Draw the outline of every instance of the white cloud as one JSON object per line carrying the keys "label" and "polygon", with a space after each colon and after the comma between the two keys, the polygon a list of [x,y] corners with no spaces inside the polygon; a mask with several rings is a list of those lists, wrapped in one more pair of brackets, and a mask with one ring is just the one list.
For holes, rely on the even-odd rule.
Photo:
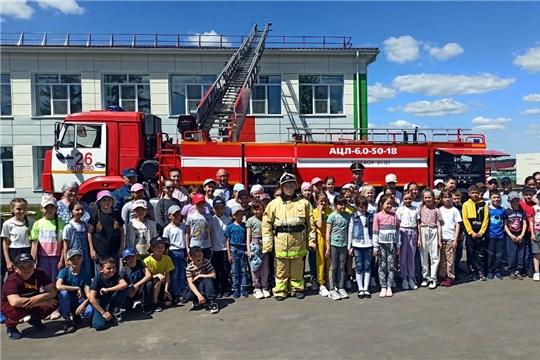
{"label": "white cloud", "polygon": [[524,111],[521,112],[522,115],[536,115],[540,114],[540,108],[535,108],[531,109],[528,109]]}
{"label": "white cloud", "polygon": [[472,120],[472,124],[478,124],[478,126],[474,127],[473,130],[478,131],[504,130],[505,128],[504,124],[506,124],[512,121],[512,119],[499,117],[500,118],[491,118],[477,117]]}
{"label": "white cloud", "polygon": [[442,47],[432,47],[428,45],[425,45],[425,49],[429,52],[429,54],[438,60],[442,61],[460,55],[464,53],[464,49],[460,45],[456,43],[449,43]]}
{"label": "white cloud", "polygon": [[386,87],[377,81],[374,86],[368,86],[368,103],[376,103],[380,101],[392,99],[396,96],[396,90],[389,87]]}
{"label": "white cloud", "polygon": [[[30,19],[35,12],[35,8],[29,5],[27,0],[9,0],[1,2],[2,14],[4,16],[12,17],[18,19]],[[84,14],[85,9],[78,4],[76,0],[35,0],[40,8],[57,10],[61,13],[66,14]]]}
{"label": "white cloud", "polygon": [[199,40],[201,47],[218,47],[222,46],[224,47],[228,47],[232,46],[229,39],[224,36],[220,35],[213,30],[212,31],[201,33],[203,34],[197,33],[194,35],[188,37],[188,41],[194,45],[199,46]]}
{"label": "white cloud", "polygon": [[455,101],[451,98],[445,98],[447,99],[436,100],[432,102],[428,101],[418,101],[409,103],[404,107],[392,107],[387,110],[390,112],[403,111],[418,117],[443,116],[461,114],[467,111],[469,107],[468,105]]}
{"label": "white cloud", "polygon": [[388,61],[400,63],[404,63],[410,61],[416,60],[419,56],[419,42],[411,36],[407,35],[398,38],[392,37],[386,39],[383,43]]}
{"label": "white cloud", "polygon": [[429,74],[421,73],[423,74],[413,74],[398,76],[393,79],[392,86],[400,92],[418,93],[425,95],[450,95],[479,94],[486,93],[491,91],[505,89],[515,82],[516,78],[501,78],[495,75],[484,73],[476,75]]}
{"label": "white cloud", "polygon": [[540,94],[536,94],[535,92],[535,94],[531,94],[524,96],[522,100],[526,102],[540,102]]}
{"label": "white cloud", "polygon": [[7,16],[19,19],[29,19],[34,14],[35,10],[27,4],[25,0],[19,1],[1,1],[1,10],[2,16]]}
{"label": "white cloud", "polygon": [[48,8],[57,10],[65,14],[84,14],[85,9],[80,6],[75,0],[36,0],[38,4],[41,8],[47,9]]}
{"label": "white cloud", "polygon": [[420,127],[419,125],[403,120],[396,120],[398,121],[388,123],[390,124],[387,125],[392,128],[403,128],[401,129],[411,128]]}
{"label": "white cloud", "polygon": [[513,60],[513,64],[528,72],[540,72],[540,46],[528,49],[524,54],[518,56]]}
{"label": "white cloud", "polygon": [[473,130],[478,131],[484,131],[499,130],[503,130],[505,129],[504,125],[496,124],[488,124],[486,125],[482,125],[474,127]]}

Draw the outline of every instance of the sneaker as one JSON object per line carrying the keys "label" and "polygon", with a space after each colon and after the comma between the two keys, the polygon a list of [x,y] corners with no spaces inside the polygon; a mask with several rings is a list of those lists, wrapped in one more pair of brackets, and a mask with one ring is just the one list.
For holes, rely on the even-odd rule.
{"label": "sneaker", "polygon": [[386,293],[386,297],[392,297],[393,295],[392,289],[391,287],[387,287]]}
{"label": "sneaker", "polygon": [[71,321],[67,321],[64,323],[63,332],[66,333],[71,333],[75,331],[75,327],[73,322]]}
{"label": "sneaker", "polygon": [[436,281],[432,280],[433,281],[430,281],[428,288],[431,289],[436,289],[437,285]]}
{"label": "sneaker", "polygon": [[321,285],[319,288],[319,295],[324,296],[322,297],[327,297],[329,294],[329,292],[327,288],[325,287],[327,286]]}
{"label": "sneaker", "polygon": [[440,282],[440,286],[448,287],[448,281],[450,280],[449,278],[445,278],[444,280]]}
{"label": "sneaker", "polygon": [[117,312],[112,313],[113,317],[117,323],[122,323],[124,321],[122,315],[121,311],[117,311]]}
{"label": "sneaker", "polygon": [[427,279],[423,279],[422,284],[421,282],[421,287],[426,287],[430,284],[429,283]]}
{"label": "sneaker", "polygon": [[262,291],[264,298],[269,298],[271,297],[271,293],[266,289],[262,289]]}
{"label": "sneaker", "polygon": [[496,272],[498,273],[495,273],[495,277],[500,280],[504,279],[503,278],[502,274],[500,272]]}
{"label": "sneaker", "polygon": [[319,289],[319,284],[317,280],[316,279],[312,279],[311,284],[311,289],[314,291],[318,291]]}
{"label": "sneaker", "polygon": [[380,295],[378,295],[382,298],[385,298],[386,296],[387,288],[382,288],[380,292]]}
{"label": "sneaker", "polygon": [[23,336],[21,332],[15,327],[8,327],[7,330],[8,337],[13,340],[17,340],[22,338]]}
{"label": "sneaker", "polygon": [[409,284],[407,280],[405,278],[402,282],[402,289],[405,290],[409,290]]}
{"label": "sneaker", "polygon": [[330,291],[328,297],[333,300],[341,300],[341,296],[339,294],[336,290],[332,290],[334,291]]}
{"label": "sneaker", "polygon": [[57,309],[56,311],[55,311],[50,315],[49,320],[53,320],[60,319],[61,317],[61,315]]}
{"label": "sneaker", "polygon": [[360,299],[364,299],[365,297],[364,291],[362,290],[358,292],[358,298]]}
{"label": "sneaker", "polygon": [[79,315],[73,315],[73,322],[76,324],[81,324],[82,322],[82,317]]}
{"label": "sneaker", "polygon": [[469,280],[472,281],[476,281],[477,279],[475,275],[474,274],[470,274],[472,275],[469,275]]}
{"label": "sneaker", "polygon": [[223,293],[219,292],[217,295],[218,300],[219,299],[223,298]]}
{"label": "sneaker", "polygon": [[231,296],[231,293],[228,291],[226,291],[223,293],[223,297],[227,298]]}
{"label": "sneaker", "polygon": [[258,299],[262,299],[264,298],[263,291],[262,293],[261,289],[255,289],[253,293],[255,298]]}
{"label": "sneaker", "polygon": [[370,285],[371,287],[375,287],[376,286],[376,282],[375,277],[371,277],[370,281]]}
{"label": "sneaker", "polygon": [[295,293],[295,295],[296,299],[297,299],[301,300],[305,298],[305,294],[303,292],[299,291]]}
{"label": "sneaker", "polygon": [[540,281],[540,273],[537,272],[533,274],[533,280],[536,281]]}
{"label": "sneaker", "polygon": [[417,290],[418,288],[418,287],[414,281],[413,279],[409,279],[408,281],[409,289],[413,290]]}
{"label": "sneaker", "polygon": [[285,300],[285,297],[283,296],[278,296],[280,295],[274,297],[276,301],[280,301],[280,302]]}
{"label": "sneaker", "polygon": [[447,281],[447,285],[445,286],[449,287],[453,286],[453,279],[449,278]]}
{"label": "sneaker", "polygon": [[364,290],[364,295],[366,299],[370,299],[371,297],[371,295],[369,291],[368,290]]}
{"label": "sneaker", "polygon": [[490,272],[489,272],[487,276],[487,279],[492,280],[494,279],[494,274]]}
{"label": "sneaker", "polygon": [[516,277],[518,280],[523,280],[523,276],[519,273],[518,274],[517,272]]}
{"label": "sneaker", "polygon": [[345,289],[338,289],[338,293],[341,298],[341,299],[345,299],[349,298],[349,295]]}
{"label": "sneaker", "polygon": [[162,312],[163,310],[162,306],[158,304],[155,304],[154,307],[154,312]]}
{"label": "sneaker", "polygon": [[527,276],[530,278],[533,278],[534,280],[534,275],[535,273],[533,269],[529,269],[527,272]]}
{"label": "sneaker", "polygon": [[479,277],[478,275],[479,280],[483,281],[487,281],[487,280],[486,276],[482,273],[479,273]]}
{"label": "sneaker", "polygon": [[143,314],[144,314],[148,315],[153,313],[154,311],[153,307],[150,305],[145,304],[142,306],[142,310]]}
{"label": "sneaker", "polygon": [[212,301],[210,304],[210,313],[213,314],[217,314],[219,311],[218,305],[217,303]]}
{"label": "sneaker", "polygon": [[35,316],[32,316],[30,320],[29,319],[28,324],[32,325],[35,330],[38,331],[43,331],[47,328],[46,327],[42,322],[42,321],[39,317]]}
{"label": "sneaker", "polygon": [[236,299],[238,299],[240,296],[240,291],[236,290],[235,290],[233,294],[233,298]]}
{"label": "sneaker", "polygon": [[248,298],[248,293],[244,290],[243,289],[240,293],[241,296],[245,298]]}

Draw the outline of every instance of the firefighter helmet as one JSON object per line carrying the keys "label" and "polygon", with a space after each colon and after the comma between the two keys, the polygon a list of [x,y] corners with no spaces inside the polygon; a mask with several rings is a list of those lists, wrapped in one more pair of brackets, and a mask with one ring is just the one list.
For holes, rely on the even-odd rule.
{"label": "firefighter helmet", "polygon": [[286,183],[291,182],[297,183],[296,177],[292,174],[288,173],[283,173],[283,174],[280,178],[279,182],[280,186],[281,186]]}

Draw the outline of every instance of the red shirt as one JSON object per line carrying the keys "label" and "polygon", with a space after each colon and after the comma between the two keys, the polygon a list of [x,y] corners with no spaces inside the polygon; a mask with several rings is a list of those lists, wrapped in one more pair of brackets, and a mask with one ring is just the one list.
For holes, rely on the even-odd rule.
{"label": "red shirt", "polygon": [[8,302],[7,296],[17,294],[21,297],[29,298],[34,296],[40,294],[40,289],[52,283],[52,282],[48,275],[42,269],[35,269],[30,279],[24,280],[16,273],[9,275],[2,288],[1,303]]}
{"label": "red shirt", "polygon": [[528,230],[532,233],[533,229],[530,226],[530,221],[531,217],[533,217],[535,213],[534,206],[537,204],[533,202],[527,203],[523,200],[520,200],[520,205],[525,213],[526,214],[527,226]]}

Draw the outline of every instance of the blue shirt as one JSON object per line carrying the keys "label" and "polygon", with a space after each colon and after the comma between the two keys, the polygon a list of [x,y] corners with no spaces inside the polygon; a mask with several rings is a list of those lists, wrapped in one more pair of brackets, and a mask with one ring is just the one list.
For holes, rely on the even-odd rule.
{"label": "blue shirt", "polygon": [[132,195],[129,186],[124,185],[120,188],[112,192],[112,194],[116,200],[114,207],[114,210],[120,212],[125,204],[130,201],[132,200]]}
{"label": "blue shirt", "polygon": [[488,207],[489,211],[489,237],[499,239],[504,238],[504,232],[503,230],[505,214],[505,210],[500,206],[496,208],[492,208],[492,206]]}
{"label": "blue shirt", "polygon": [[60,271],[56,279],[62,279],[64,285],[71,286],[76,286],[82,289],[86,286],[90,286],[91,282],[91,278],[89,273],[85,269],[81,268],[79,274],[76,275],[72,273],[70,267],[66,267],[61,270]]}
{"label": "blue shirt", "polygon": [[230,243],[231,245],[235,245],[246,246],[246,231],[245,224],[241,223],[243,224],[239,225],[234,223],[231,223],[226,227],[225,234],[227,238],[230,238]]}

